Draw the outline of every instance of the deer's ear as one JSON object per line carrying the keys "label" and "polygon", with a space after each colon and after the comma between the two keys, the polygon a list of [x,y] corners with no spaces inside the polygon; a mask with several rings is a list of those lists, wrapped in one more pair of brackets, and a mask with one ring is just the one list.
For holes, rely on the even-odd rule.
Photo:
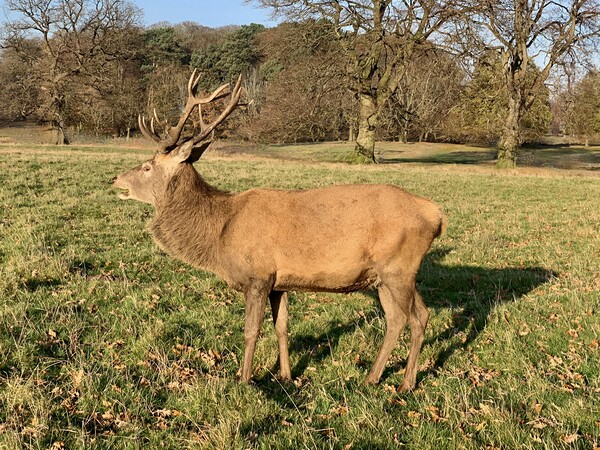
{"label": "deer's ear", "polygon": [[171,155],[174,158],[180,163],[184,162],[191,163],[198,161],[202,155],[204,153],[211,143],[211,141],[206,142],[202,142],[201,144],[194,145],[192,141],[190,141],[185,143],[173,151]]}

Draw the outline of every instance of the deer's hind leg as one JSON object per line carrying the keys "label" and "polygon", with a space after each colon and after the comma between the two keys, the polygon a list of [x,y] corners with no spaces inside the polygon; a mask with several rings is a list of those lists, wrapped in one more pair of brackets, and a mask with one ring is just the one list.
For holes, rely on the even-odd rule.
{"label": "deer's hind leg", "polygon": [[411,331],[411,343],[405,371],[405,376],[400,388],[400,392],[406,392],[414,389],[416,383],[417,367],[418,359],[424,339],[424,335],[429,316],[429,312],[421,296],[415,289],[414,294],[414,300],[409,317],[409,324]]}
{"label": "deer's hind leg", "polygon": [[272,311],[273,319],[279,350],[280,374],[281,378],[285,380],[291,380],[291,372],[288,345],[288,297],[287,292],[276,291],[272,291],[269,296]]}
{"label": "deer's hind leg", "polygon": [[376,384],[379,380],[384,370],[386,362],[396,345],[401,331],[404,327],[408,319],[414,297],[414,284],[387,284],[385,281],[378,289],[379,299],[385,314],[386,324],[386,331],[382,345],[370,371],[364,382],[368,384]]}

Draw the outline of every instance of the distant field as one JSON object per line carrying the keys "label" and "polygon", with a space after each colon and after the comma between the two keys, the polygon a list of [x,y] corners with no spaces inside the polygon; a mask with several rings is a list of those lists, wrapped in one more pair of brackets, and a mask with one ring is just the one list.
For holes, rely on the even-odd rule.
{"label": "distant field", "polygon": [[[428,165],[465,166],[485,168],[493,168],[496,150],[493,146],[484,146],[438,143],[419,143],[379,142],[376,147],[376,157],[379,162],[385,164],[401,163],[417,165]],[[314,162],[343,162],[353,150],[353,144],[348,142],[326,142],[320,143],[260,145],[249,143],[232,143],[222,142],[214,145],[213,152],[226,156],[241,155],[252,157]],[[575,170],[590,172],[600,172],[600,146],[585,147],[577,144],[568,144],[568,138],[547,137],[547,145],[529,146],[520,149],[518,163],[521,168]],[[14,122],[4,127],[0,126],[0,144],[40,145],[44,146],[52,141],[52,132],[50,128],[26,122]],[[131,139],[71,134],[74,145],[109,147],[143,148],[148,145],[144,139],[135,134]]]}
{"label": "distant field", "polygon": [[[144,229],[153,211],[140,203],[119,201],[110,179],[150,156],[146,150],[101,145],[62,147],[0,143],[0,448],[62,449],[243,448],[322,449],[468,449],[497,448],[594,449],[600,447],[600,207],[600,183],[597,166],[565,170],[526,168],[504,172],[491,169],[475,149],[466,149],[461,161],[446,160],[461,149],[453,147],[408,158],[399,144],[382,147],[384,160],[398,162],[365,167],[336,164],[326,145],[341,153],[340,143],[306,146],[232,147],[223,145],[196,165],[209,182],[236,192],[253,187],[304,188],[341,183],[391,183],[429,197],[445,207],[450,223],[447,234],[437,241],[418,276],[419,287],[432,313],[421,358],[417,390],[407,395],[398,394],[408,346],[405,333],[378,386],[366,387],[361,384],[381,343],[386,323],[372,293],[346,295],[296,293],[291,296],[290,343],[293,383],[281,383],[275,378],[277,347],[268,312],[256,354],[254,385],[239,384],[236,376],[243,353],[243,300],[216,278],[164,256]],[[593,164],[597,164],[597,152],[586,150]]]}
{"label": "distant field", "polygon": [[[379,142],[376,148],[377,161],[384,164],[397,163],[427,165],[462,165],[482,167],[494,167],[496,148],[455,144],[433,143],[417,143]],[[524,168],[537,168],[600,171],[600,147],[586,147],[579,145],[541,145],[522,148],[519,153],[518,164]],[[248,144],[244,145],[223,145],[222,151],[230,154],[237,153],[288,160],[334,162],[342,161],[353,149],[353,144],[345,142],[257,146]]]}

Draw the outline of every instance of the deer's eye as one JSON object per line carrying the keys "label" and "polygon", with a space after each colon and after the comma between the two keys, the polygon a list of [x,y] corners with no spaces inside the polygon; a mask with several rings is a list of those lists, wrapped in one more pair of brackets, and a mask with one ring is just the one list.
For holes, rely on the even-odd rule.
{"label": "deer's eye", "polygon": [[151,170],[151,166],[150,165],[146,165],[142,167],[142,169],[145,173],[146,172]]}

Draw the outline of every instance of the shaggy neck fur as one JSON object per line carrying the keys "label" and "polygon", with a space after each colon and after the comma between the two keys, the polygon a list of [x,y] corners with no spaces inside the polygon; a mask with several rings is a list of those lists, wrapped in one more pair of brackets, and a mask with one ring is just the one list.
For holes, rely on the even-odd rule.
{"label": "shaggy neck fur", "polygon": [[157,204],[155,218],[151,224],[150,229],[155,240],[164,251],[196,267],[215,270],[217,263],[216,258],[218,254],[217,241],[226,220],[226,211],[223,200],[228,197],[228,193],[216,189],[205,182],[191,164],[184,164],[170,180],[164,195]]}

